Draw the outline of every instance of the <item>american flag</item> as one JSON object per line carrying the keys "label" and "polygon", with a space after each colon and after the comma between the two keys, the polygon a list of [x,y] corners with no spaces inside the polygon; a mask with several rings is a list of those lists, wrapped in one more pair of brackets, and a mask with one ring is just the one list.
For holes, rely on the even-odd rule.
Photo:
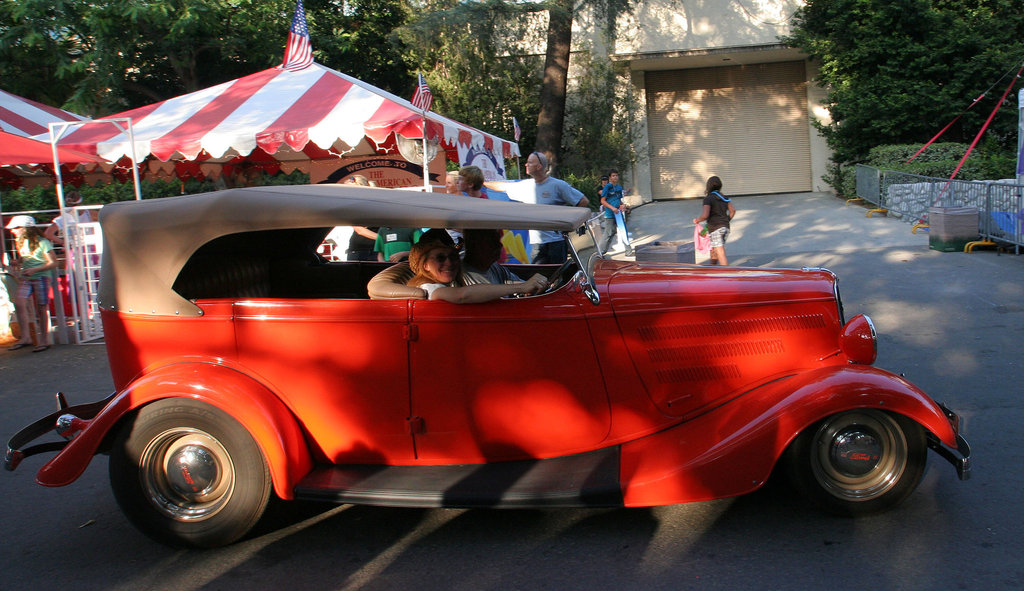
{"label": "american flag", "polygon": [[411,102],[415,107],[424,111],[429,111],[432,104],[432,94],[423,75],[419,73],[417,86],[413,96]]}
{"label": "american flag", "polygon": [[521,129],[515,117],[513,117],[513,133],[515,141],[518,142],[521,137]]}
{"label": "american flag", "polygon": [[284,70],[294,71],[304,69],[313,63],[311,44],[302,0],[298,0],[294,15],[282,66]]}

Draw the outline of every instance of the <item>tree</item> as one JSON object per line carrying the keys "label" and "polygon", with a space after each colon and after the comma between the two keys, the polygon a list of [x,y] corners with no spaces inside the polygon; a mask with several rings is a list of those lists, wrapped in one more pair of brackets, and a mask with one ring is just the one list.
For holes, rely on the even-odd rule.
{"label": "tree", "polygon": [[[46,103],[58,105],[83,114],[99,116],[151,103],[234,79],[280,63],[296,0],[110,0],[99,3],[86,0],[0,0],[0,72],[9,90]],[[387,34],[408,17],[404,0],[305,0],[315,58],[329,66],[331,61],[348,67],[347,72],[360,78],[373,73],[392,85],[405,76],[406,64],[387,42]],[[39,85],[40,73],[53,84]]]}
{"label": "tree", "polygon": [[568,78],[568,72],[571,50],[573,10],[574,0],[548,0],[548,13],[549,17],[543,81],[541,89],[540,102],[541,108],[537,118],[537,139],[535,150],[552,154],[552,164],[557,163],[561,151]]}
{"label": "tree", "polygon": [[[522,144],[532,145],[537,130],[527,122],[536,118],[539,108],[541,60],[525,48],[544,42],[531,25],[542,7],[535,4],[518,5],[501,0],[487,0],[479,2],[432,2],[418,18],[395,31],[395,38],[412,67],[425,75],[435,97],[435,110],[455,119],[467,122],[484,131],[504,137],[512,136],[512,117],[516,117],[523,129]],[[408,93],[412,91],[413,76],[409,76]]]}
{"label": "tree", "polygon": [[[1024,58],[1024,14],[1015,0],[809,0],[795,15],[792,35],[783,40],[820,61],[819,82],[827,88],[826,104],[832,120],[819,128],[834,153],[833,160],[840,163],[861,160],[876,145],[924,143],[988,88],[987,96],[943,136],[944,141],[971,142],[1009,82],[1005,75],[1015,73]],[[1016,139],[1016,110],[1003,108],[988,132],[1002,149],[1013,150]]]}
{"label": "tree", "polygon": [[[535,129],[524,124],[522,144],[550,153],[558,160],[567,155],[564,134],[567,101],[570,94],[568,80],[573,20],[581,9],[593,10],[606,26],[602,33],[612,35],[615,17],[632,7],[627,0],[549,0],[543,3],[522,3],[505,0],[439,0],[425,4],[423,14],[398,32],[411,62],[424,71],[444,113],[469,121],[487,131],[507,135],[511,129],[511,116],[516,116],[521,123],[537,120]],[[596,115],[606,130],[615,113],[602,111]],[[536,51],[537,47],[545,51],[543,65]],[[592,109],[595,105],[585,104],[582,108]],[[607,56],[594,56],[601,61]]]}
{"label": "tree", "polygon": [[83,114],[100,115],[165,99],[180,93],[193,91],[250,72],[254,64],[264,67],[271,64],[271,28],[277,28],[277,46],[282,48],[286,33],[285,0],[262,3],[254,1],[230,2],[215,0],[173,0],[168,2],[124,0],[95,3],[84,0],[69,0],[55,3],[50,0],[4,1],[3,10],[16,23],[2,31],[3,48],[18,48],[24,53],[46,51],[55,59],[54,78],[74,88],[62,105]]}
{"label": "tree", "polygon": [[541,108],[537,120],[537,141],[535,149],[553,155],[552,162],[557,163],[563,147],[563,136],[568,87],[568,79],[572,42],[572,25],[574,17],[579,11],[586,9],[594,10],[597,20],[605,22],[604,35],[610,40],[613,36],[616,16],[632,9],[633,4],[625,0],[547,0],[548,22],[544,72],[540,101]]}
{"label": "tree", "polygon": [[407,0],[306,0],[307,9],[315,20],[310,25],[312,42],[316,61],[398,95],[403,95],[410,88],[409,71],[410,65],[398,46],[391,41],[393,31],[402,26],[409,20],[412,10]]}
{"label": "tree", "polygon": [[60,105],[74,92],[74,81],[58,75],[62,57],[78,49],[72,44],[68,44],[63,38],[51,38],[43,34],[46,28],[20,11],[20,3],[15,0],[0,0],[0,78],[4,90],[50,105]]}
{"label": "tree", "polygon": [[567,99],[561,166],[579,176],[587,173],[604,174],[610,168],[616,168],[624,172],[630,168],[640,156],[635,150],[634,146],[637,139],[630,108],[631,86],[629,79],[616,72],[609,59],[585,53],[580,53],[580,63],[576,68],[573,87]]}

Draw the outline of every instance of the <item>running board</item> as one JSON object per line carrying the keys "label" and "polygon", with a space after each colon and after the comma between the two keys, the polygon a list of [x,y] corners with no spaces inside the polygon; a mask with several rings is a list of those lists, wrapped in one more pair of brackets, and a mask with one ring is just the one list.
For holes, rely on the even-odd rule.
{"label": "running board", "polygon": [[552,507],[616,507],[624,505],[619,480],[619,446],[582,454],[548,459],[461,465],[394,466],[376,465],[320,465],[297,484],[294,491],[297,499],[398,507],[490,507],[499,508]]}

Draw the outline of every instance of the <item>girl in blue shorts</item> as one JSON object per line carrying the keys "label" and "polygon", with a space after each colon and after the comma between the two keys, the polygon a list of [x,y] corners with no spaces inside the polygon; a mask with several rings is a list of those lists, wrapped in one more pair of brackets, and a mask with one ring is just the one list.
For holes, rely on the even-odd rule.
{"label": "girl in blue shorts", "polygon": [[730,230],[730,223],[736,212],[731,200],[721,193],[722,181],[718,176],[712,176],[706,182],[706,196],[703,201],[703,210],[701,216],[692,220],[696,225],[707,220],[707,228],[710,240],[711,254],[711,264],[728,265],[725,249],[726,240]]}
{"label": "girl in blue shorts", "polygon": [[17,215],[12,218],[6,227],[14,236],[20,262],[13,273],[20,283],[15,298],[15,303],[19,325],[21,329],[21,339],[8,350],[17,350],[34,344],[29,332],[29,322],[28,305],[35,305],[36,317],[35,353],[49,349],[49,296],[53,278],[53,271],[57,265],[52,243],[43,236],[36,226],[34,218],[26,215]]}

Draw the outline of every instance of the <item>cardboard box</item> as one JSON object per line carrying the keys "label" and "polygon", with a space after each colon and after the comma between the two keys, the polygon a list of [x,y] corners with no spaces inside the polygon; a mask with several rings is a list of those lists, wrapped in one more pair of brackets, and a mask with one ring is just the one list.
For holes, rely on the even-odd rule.
{"label": "cardboard box", "polygon": [[693,241],[656,241],[635,246],[636,258],[637,262],[668,262],[696,264],[697,260]]}
{"label": "cardboard box", "polygon": [[963,251],[967,243],[979,239],[979,229],[978,210],[974,207],[931,207],[929,211],[929,248],[943,252]]}

